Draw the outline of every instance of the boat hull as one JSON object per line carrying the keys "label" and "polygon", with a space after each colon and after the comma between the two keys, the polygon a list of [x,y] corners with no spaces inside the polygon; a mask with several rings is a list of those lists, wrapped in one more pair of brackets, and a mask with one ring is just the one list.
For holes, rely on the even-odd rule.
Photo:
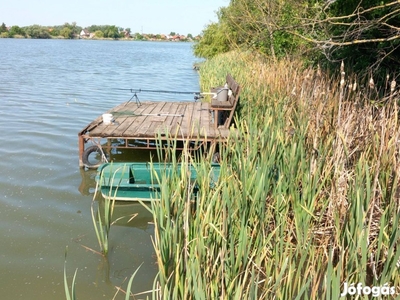
{"label": "boat hull", "polygon": [[[155,163],[152,167],[149,163],[137,163],[107,163],[103,164],[98,168],[98,172],[96,177],[96,181],[103,197],[107,199],[118,201],[131,201],[148,202],[161,199],[161,189],[159,180],[161,180],[163,174],[167,176],[178,169],[179,172],[182,165],[162,164]],[[193,194],[196,195],[199,189],[196,183],[197,171],[194,165],[185,166],[185,171],[193,184]],[[212,170],[213,182],[217,180],[219,175],[219,164],[212,164]]]}

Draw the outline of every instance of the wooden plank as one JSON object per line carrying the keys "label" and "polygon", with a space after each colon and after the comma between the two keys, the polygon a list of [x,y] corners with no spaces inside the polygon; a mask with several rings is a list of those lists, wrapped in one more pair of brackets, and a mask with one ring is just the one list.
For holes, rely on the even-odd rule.
{"label": "wooden plank", "polygon": [[98,117],[83,129],[80,131],[78,135],[82,135],[95,129],[98,125],[102,123],[102,116],[100,116]]}
{"label": "wooden plank", "polygon": [[128,128],[133,121],[133,117],[136,115],[140,115],[146,108],[146,107],[152,103],[147,103],[140,105],[136,105],[138,104],[134,102],[130,102],[125,105],[116,108],[109,113],[113,114],[115,122],[113,127],[109,128],[108,135],[112,137],[120,137],[124,131]]}
{"label": "wooden plank", "polygon": [[187,105],[185,114],[182,120],[182,125],[183,123],[182,130],[182,134],[185,136],[190,136],[192,132],[192,119],[193,113],[195,109],[196,102],[192,102],[194,103],[190,103]]}
{"label": "wooden plank", "polygon": [[178,102],[173,102],[171,106],[170,107],[170,113],[171,115],[166,117],[164,120],[163,124],[161,124],[157,127],[154,128],[154,135],[160,134],[163,135],[167,135],[171,133],[171,129],[174,119],[173,115],[179,113],[178,110],[180,106],[180,103]]}
{"label": "wooden plank", "polygon": [[214,136],[215,134],[213,127],[214,126],[210,126],[211,123],[210,112],[208,108],[209,107],[207,103],[202,103],[201,116],[201,124],[202,128],[200,128],[200,135],[201,137],[205,137]]}
{"label": "wooden plank", "polygon": [[[131,137],[133,138],[137,136],[135,134],[139,127],[140,127],[145,123],[148,116],[138,115],[136,115],[131,117],[131,121],[129,125],[126,130],[122,133],[122,137]],[[150,106],[149,104],[142,112],[142,114],[151,114],[157,105],[157,103],[152,102]]]}
{"label": "wooden plank", "polygon": [[[171,127],[170,132],[173,137],[175,137],[175,135],[180,138],[183,138],[181,132],[180,128],[181,129],[183,124],[181,124],[182,122],[183,117],[173,117],[171,124]],[[185,114],[188,102],[181,102],[176,112],[176,114],[183,115]]]}
{"label": "wooden plank", "polygon": [[135,124],[136,127],[134,132],[133,128],[130,129],[130,134],[134,137],[141,137],[154,138],[154,133],[149,132],[148,134],[147,132],[150,127],[152,123],[157,121],[161,118],[165,118],[165,116],[161,116],[158,114],[168,114],[168,112],[164,108],[167,102],[155,102],[156,106],[149,112],[147,112],[147,111],[143,113],[144,115],[148,114],[141,124],[140,125],[140,126]]}
{"label": "wooden plank", "polygon": [[[146,136],[150,136],[157,137],[158,133],[158,129],[163,125],[163,122],[161,121],[152,121],[149,125],[146,130],[146,131],[142,134]],[[161,135],[161,132],[160,133]]]}
{"label": "wooden plank", "polygon": [[[175,114],[175,111],[173,107],[172,107],[174,102],[163,102],[164,104],[162,108],[159,111],[160,116],[158,116],[155,118],[153,118],[153,121],[158,122],[165,122],[165,121],[170,114]],[[174,112],[170,111],[173,110],[174,110]]]}
{"label": "wooden plank", "polygon": [[201,118],[202,102],[196,102],[193,109],[191,121],[189,130],[188,134],[189,133],[193,135],[197,134],[198,131],[201,126]]}
{"label": "wooden plank", "polygon": [[[107,125],[103,124],[102,119],[102,115],[100,115],[93,121],[84,129],[82,130],[80,134],[82,134],[88,131],[89,131],[91,136],[92,136],[93,133],[96,136],[101,136],[104,134],[105,128],[110,125]],[[110,113],[114,110],[124,106],[127,103],[122,103],[117,106],[105,112],[106,113]]]}
{"label": "wooden plank", "polygon": [[[138,127],[134,134],[135,136],[142,137],[154,137],[154,131],[152,132],[147,132],[152,125],[153,122],[157,122],[160,118],[160,117],[164,118],[164,116],[158,116],[158,114],[164,113],[162,109],[164,108],[165,102],[161,102],[151,111],[151,116],[147,116],[146,120],[139,126]],[[166,112],[164,112],[168,114],[170,113]]]}
{"label": "wooden plank", "polygon": [[232,109],[233,108],[235,99],[233,97],[232,101],[220,101],[216,99],[212,100],[211,103],[211,107],[214,108],[222,108],[228,110]]}
{"label": "wooden plank", "polygon": [[225,127],[228,129],[232,121],[237,105],[238,105],[239,97],[241,89],[239,85],[237,87],[237,94],[235,95],[235,99],[233,108],[230,112],[229,116],[226,121],[225,123]]}
{"label": "wooden plank", "polygon": [[205,126],[201,123],[201,115],[203,107],[203,102],[197,102],[192,105],[191,110],[191,116],[190,121],[186,126],[182,128],[182,134],[187,137],[195,138],[199,137],[199,132],[200,128]]}
{"label": "wooden plank", "polygon": [[[137,107],[128,107],[124,114],[121,115],[121,118],[116,118],[116,123],[120,123],[119,124],[115,129],[114,131],[110,133],[110,136],[115,137],[121,137],[125,134],[124,133],[132,124],[134,122],[139,118],[142,113],[143,113],[148,109],[154,105],[151,103],[147,103]],[[119,111],[122,112],[124,111]]]}
{"label": "wooden plank", "polygon": [[194,105],[193,106],[191,113],[191,118],[189,126],[188,126],[182,130],[182,134],[189,137],[196,138],[203,136],[208,133],[208,129],[209,125],[207,122],[211,121],[210,120],[209,118],[204,120],[203,121],[203,117],[206,113],[208,116],[209,112],[209,104],[205,102],[199,102]]}
{"label": "wooden plank", "polygon": [[158,128],[162,127],[166,120],[167,120],[168,116],[174,115],[178,106],[177,103],[174,107],[174,102],[165,102],[165,104],[159,112],[161,115],[156,117],[151,120],[151,123],[144,134],[144,135],[149,136],[156,136],[159,134],[158,133],[162,134],[161,130],[160,133]]}

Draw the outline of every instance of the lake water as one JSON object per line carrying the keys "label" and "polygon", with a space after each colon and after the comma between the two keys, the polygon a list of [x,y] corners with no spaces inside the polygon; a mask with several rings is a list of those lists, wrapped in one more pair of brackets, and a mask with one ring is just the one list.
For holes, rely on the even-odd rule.
{"label": "lake water", "polygon": [[[63,268],[67,248],[67,272],[70,285],[74,273],[77,268],[76,290],[79,299],[113,299],[117,285],[125,289],[129,278],[138,267],[142,265],[135,278],[133,292],[141,292],[151,289],[157,269],[152,243],[153,229],[151,216],[139,205],[129,204],[116,207],[116,216],[125,217],[110,229],[110,252],[107,260],[90,250],[100,251],[95,234],[90,211],[93,196],[94,172],[81,170],[78,165],[77,133],[94,119],[110,108],[130,99],[132,94],[121,89],[140,89],[199,92],[198,75],[192,68],[196,60],[192,54],[191,43],[60,40],[0,39],[0,126],[2,139],[0,149],[0,228],[2,240],[0,244],[0,299],[64,299]],[[139,100],[193,100],[190,95],[173,94],[139,93]],[[130,215],[139,213],[131,222],[127,222]],[[123,299],[124,295],[121,291],[115,299]],[[141,153],[141,159],[146,159],[146,154]]]}

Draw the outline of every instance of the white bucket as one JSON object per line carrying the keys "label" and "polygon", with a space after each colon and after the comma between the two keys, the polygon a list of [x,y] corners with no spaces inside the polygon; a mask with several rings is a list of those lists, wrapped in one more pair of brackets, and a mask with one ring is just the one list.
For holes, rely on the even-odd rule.
{"label": "white bucket", "polygon": [[217,100],[220,101],[227,101],[228,99],[228,88],[223,88],[218,91],[217,92]]}
{"label": "white bucket", "polygon": [[104,114],[102,115],[103,121],[103,123],[107,125],[111,124],[111,123],[113,119],[113,115],[111,114]]}

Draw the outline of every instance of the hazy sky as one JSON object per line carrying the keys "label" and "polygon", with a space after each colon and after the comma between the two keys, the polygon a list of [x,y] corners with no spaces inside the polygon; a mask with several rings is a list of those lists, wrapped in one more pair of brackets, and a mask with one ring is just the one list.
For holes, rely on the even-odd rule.
{"label": "hazy sky", "polygon": [[30,0],[0,0],[0,25],[3,21],[7,26],[17,25],[21,27],[35,24],[47,26],[76,22],[78,26],[84,27],[92,25],[114,25],[125,28],[131,28],[131,32],[162,34],[173,32],[186,35],[190,33],[194,35],[200,34],[207,24],[217,21],[216,12],[220,7],[229,5],[230,0],[40,0],[36,1]]}

